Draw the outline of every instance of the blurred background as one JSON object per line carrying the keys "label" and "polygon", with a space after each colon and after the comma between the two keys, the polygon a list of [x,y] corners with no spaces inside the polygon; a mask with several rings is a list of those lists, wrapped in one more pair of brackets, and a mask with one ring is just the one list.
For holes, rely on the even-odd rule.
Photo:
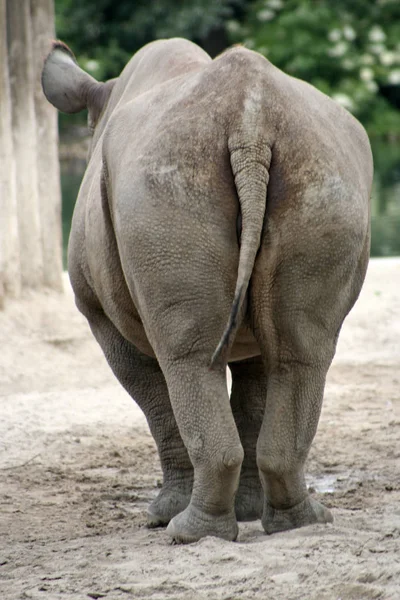
{"label": "blurred background", "polygon": [[[179,36],[190,39],[202,46],[211,56],[215,56],[234,43],[242,44],[261,53],[287,73],[308,81],[343,105],[359,119],[369,134],[374,155],[375,176],[372,200],[372,256],[400,256],[400,0],[154,0],[95,0],[55,0],[57,37],[66,42],[74,52],[81,67],[100,81],[117,76],[135,51],[145,44],[159,38]],[[73,208],[85,166],[87,146],[86,116],[81,114],[72,116],[60,115],[60,149],[63,207],[64,260]]]}

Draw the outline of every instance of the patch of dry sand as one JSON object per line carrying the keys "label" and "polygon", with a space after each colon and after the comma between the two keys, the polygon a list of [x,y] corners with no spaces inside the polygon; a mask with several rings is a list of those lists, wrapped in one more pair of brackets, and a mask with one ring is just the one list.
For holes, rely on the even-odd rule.
{"label": "patch of dry sand", "polygon": [[317,525],[268,537],[263,534],[260,522],[240,525],[239,541],[235,544],[208,537],[190,546],[171,546],[164,531],[145,529],[145,509],[160,484],[161,474],[155,449],[143,415],[113,377],[83,318],[76,311],[67,278],[65,295],[32,293],[23,300],[10,304],[0,316],[0,598],[5,600],[34,599],[58,600],[151,598],[155,600],[229,600],[259,598],[271,600],[331,600],[400,599],[400,259],[372,259],[363,292],[342,330],[337,355],[329,373],[321,422],[308,461],[309,482],[315,496],[333,509],[334,525]]}

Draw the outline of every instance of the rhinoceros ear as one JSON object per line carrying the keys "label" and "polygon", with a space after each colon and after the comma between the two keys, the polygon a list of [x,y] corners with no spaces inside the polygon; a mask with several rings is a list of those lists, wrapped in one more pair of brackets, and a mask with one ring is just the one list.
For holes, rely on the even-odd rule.
{"label": "rhinoceros ear", "polygon": [[114,82],[100,83],[79,67],[71,50],[63,42],[55,41],[45,61],[42,73],[42,87],[45,95],[49,102],[59,110],[66,113],[76,113],[88,107],[91,116],[91,120],[96,122],[111,92]]}

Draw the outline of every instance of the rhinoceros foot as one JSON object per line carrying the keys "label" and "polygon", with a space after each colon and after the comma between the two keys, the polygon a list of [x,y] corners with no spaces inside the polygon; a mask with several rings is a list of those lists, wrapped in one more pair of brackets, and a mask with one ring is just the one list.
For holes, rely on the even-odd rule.
{"label": "rhinoceros foot", "polygon": [[169,524],[166,531],[172,539],[173,543],[180,544],[186,544],[195,542],[204,537],[209,536],[218,537],[230,541],[235,541],[238,534],[238,527],[235,516],[234,510],[227,514],[219,515],[212,515],[204,512],[191,504],[181,513],[173,518]]}
{"label": "rhinoceros foot", "polygon": [[147,526],[150,528],[162,527],[167,525],[173,517],[185,510],[190,501],[191,495],[191,491],[181,490],[177,488],[163,487],[158,495],[155,499],[149,506],[147,512]]}
{"label": "rhinoceros foot", "polygon": [[267,534],[271,534],[292,529],[298,528],[316,523],[329,523],[333,522],[333,517],[330,511],[323,505],[308,496],[304,501],[288,509],[276,509],[267,503],[265,503],[262,519],[262,524],[264,529]]}

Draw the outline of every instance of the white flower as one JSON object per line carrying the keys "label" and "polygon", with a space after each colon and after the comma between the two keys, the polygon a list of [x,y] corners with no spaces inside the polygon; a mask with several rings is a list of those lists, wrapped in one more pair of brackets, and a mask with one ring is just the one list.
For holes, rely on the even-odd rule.
{"label": "white flower", "polygon": [[383,52],[380,56],[380,60],[383,65],[388,66],[392,65],[396,60],[397,57],[395,53],[391,51],[385,51],[387,52]]}
{"label": "white flower", "polygon": [[392,84],[400,84],[400,69],[396,69],[391,71],[390,72],[388,75],[388,82]]}
{"label": "white flower", "polygon": [[363,54],[361,57],[361,63],[365,65],[370,65],[374,64],[375,60],[373,56],[369,54]]}
{"label": "white flower", "polygon": [[340,40],[341,38],[341,31],[338,29],[332,29],[328,34],[328,39],[332,42],[336,42]]}
{"label": "white flower", "polygon": [[234,34],[240,31],[240,25],[238,22],[234,20],[231,20],[227,22],[227,28],[230,33]]}
{"label": "white flower", "polygon": [[379,43],[374,43],[369,46],[370,51],[374,54],[379,55],[380,55],[386,51],[386,47],[383,44]]}
{"label": "white flower", "polygon": [[355,62],[353,59],[349,58],[345,58],[342,63],[343,68],[347,70],[350,70],[354,68],[355,66]]}
{"label": "white flower", "polygon": [[345,42],[340,42],[333,46],[332,48],[328,49],[328,55],[334,57],[339,57],[343,56],[346,52],[347,48],[347,43]]}
{"label": "white flower", "polygon": [[99,62],[93,59],[90,59],[86,61],[85,65],[85,69],[92,72],[96,72],[99,68]]}
{"label": "white flower", "polygon": [[255,44],[253,40],[254,39],[246,38],[243,40],[243,44],[246,48],[250,49],[254,49],[255,48]]}
{"label": "white flower", "polygon": [[264,22],[265,22],[269,21],[273,19],[275,15],[275,12],[271,10],[265,9],[263,9],[257,13],[257,17],[259,21]]}
{"label": "white flower", "polygon": [[378,86],[375,81],[371,80],[367,81],[366,80],[365,85],[366,87],[369,92],[374,93],[378,90]]}
{"label": "white flower", "polygon": [[353,110],[354,108],[354,103],[351,98],[347,95],[343,93],[337,93],[332,96],[332,97],[335,101],[339,103],[340,105],[349,110]]}
{"label": "white flower", "polygon": [[282,8],[283,7],[283,3],[282,0],[270,0],[266,2],[266,6],[269,8],[276,10],[278,10]]}
{"label": "white flower", "polygon": [[343,27],[343,35],[345,39],[349,41],[353,41],[356,37],[356,33],[354,29],[349,25],[347,25]]}
{"label": "white flower", "polygon": [[380,26],[374,26],[369,32],[368,36],[370,41],[377,43],[383,42],[386,38],[386,35]]}
{"label": "white flower", "polygon": [[360,70],[360,78],[364,81],[369,81],[373,80],[374,76],[373,70],[367,67],[365,67]]}

